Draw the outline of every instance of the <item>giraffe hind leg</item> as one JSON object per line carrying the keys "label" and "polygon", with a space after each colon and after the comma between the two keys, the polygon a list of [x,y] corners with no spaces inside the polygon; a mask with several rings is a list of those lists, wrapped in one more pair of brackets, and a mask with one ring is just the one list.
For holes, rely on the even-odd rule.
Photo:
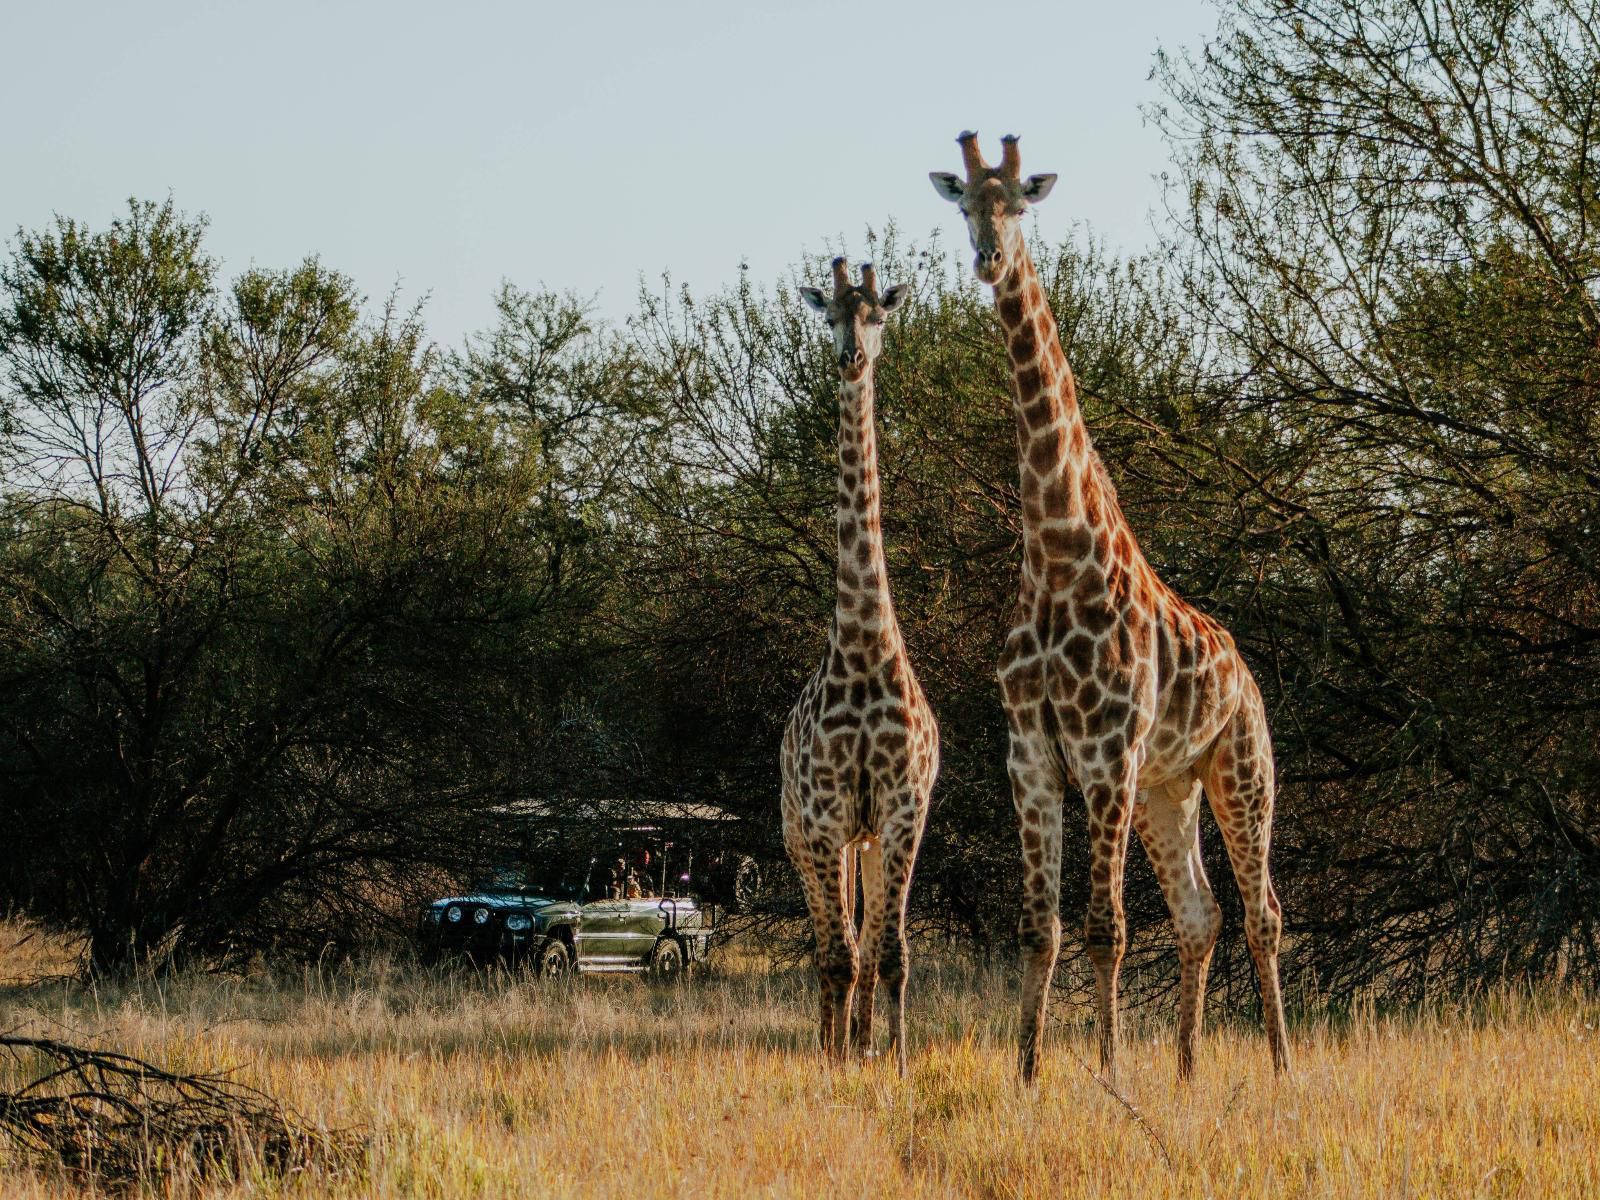
{"label": "giraffe hind leg", "polygon": [[1223,836],[1243,903],[1248,943],[1258,976],[1263,1017],[1275,1072],[1282,1073],[1291,1069],[1278,968],[1282,921],[1281,907],[1273,888],[1268,867],[1275,786],[1271,746],[1259,694],[1252,686],[1249,696],[1218,738],[1204,778],[1206,793]]}
{"label": "giraffe hind leg", "polygon": [[1208,970],[1223,918],[1206,877],[1200,853],[1199,832],[1201,785],[1197,778],[1184,778],[1144,792],[1134,810],[1134,824],[1160,884],[1173,921],[1180,963],[1180,990],[1177,1039],[1178,1075],[1181,1080],[1189,1078],[1193,1071],[1195,1047],[1202,1025]]}

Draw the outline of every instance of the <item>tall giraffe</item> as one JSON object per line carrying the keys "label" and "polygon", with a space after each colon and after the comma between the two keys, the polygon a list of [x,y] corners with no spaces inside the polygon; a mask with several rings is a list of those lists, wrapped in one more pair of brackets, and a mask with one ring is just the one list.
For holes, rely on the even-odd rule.
{"label": "tall giraffe", "polygon": [[1241,893],[1274,1068],[1288,1069],[1288,1049],[1276,966],[1282,915],[1267,869],[1275,786],[1271,743],[1260,691],[1227,630],[1166,587],[1143,556],[1088,435],[1054,318],[1022,235],[1022,215],[1052,190],[1055,174],[1021,177],[1017,138],[1007,136],[999,168],[986,166],[973,132],[959,135],[967,178],[930,172],[937,193],[961,206],[975,252],[975,275],[993,288],[1013,371],[1024,551],[1016,613],[997,669],[1011,737],[1008,764],[1024,859],[1024,898],[1019,929],[1024,969],[1019,1067],[1027,1081],[1037,1073],[1049,986],[1058,955],[1063,791],[1069,781],[1081,789],[1088,811],[1091,863],[1085,938],[1095,973],[1101,1068],[1114,1074],[1118,1026],[1116,981],[1126,942],[1122,892],[1130,825],[1139,832],[1172,913],[1181,967],[1178,1039],[1178,1077],[1191,1074],[1210,958],[1222,920],[1202,866],[1198,826],[1202,791],[1220,827]]}
{"label": "tall giraffe", "polygon": [[[938,727],[910,664],[891,602],[881,528],[874,411],[874,370],[886,317],[903,303],[907,289],[895,285],[879,296],[874,268],[863,265],[860,285],[852,287],[843,257],[832,261],[834,297],[814,288],[800,289],[806,304],[826,317],[833,334],[841,381],[838,453],[836,605],[824,658],[791,712],[782,746],[784,841],[802,881],[816,936],[822,1047],[836,1058],[845,1055],[854,993],[854,1045],[864,1053],[871,1047],[874,997],[880,972],[887,989],[891,1046],[902,1076],[906,1070],[904,1002],[907,960],[904,920],[910,882],[938,767]],[[851,916],[854,885],[851,857],[859,858],[864,905],[859,958]]]}

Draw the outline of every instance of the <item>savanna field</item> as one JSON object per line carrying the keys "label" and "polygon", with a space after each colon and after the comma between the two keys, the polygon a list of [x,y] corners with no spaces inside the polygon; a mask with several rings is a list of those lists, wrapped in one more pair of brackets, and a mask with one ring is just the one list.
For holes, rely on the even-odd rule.
{"label": "savanna field", "polygon": [[[269,23],[240,6],[90,4],[7,6],[0,239],[0,1200],[52,1197],[1371,1197],[1600,1197],[1600,0],[1285,0],[1007,5],[1001,26],[956,3],[817,5],[325,5]],[[865,840],[862,912],[896,861],[909,873],[908,1064],[820,1053],[811,947],[839,924],[795,874]],[[428,904],[474,938],[520,937],[559,975],[558,916],[579,950],[630,945],[664,977],[676,956],[644,919],[694,939],[690,895],[723,941],[688,978],[560,977],[422,963],[406,932]],[[1068,931],[1037,1084],[1018,1083],[1019,946],[1058,910]],[[1177,1082],[1174,950],[1211,930],[1206,877],[1224,919],[1193,1080]],[[1118,1076],[1101,1077],[1084,945],[1117,944],[1127,927]],[[1291,1071],[1273,1074],[1250,954],[1271,983],[1279,906]],[[636,898],[583,926],[543,897]]]}
{"label": "savanna field", "polygon": [[[632,977],[587,977],[550,988],[505,975],[432,972],[385,961],[299,972],[183,976],[96,988],[54,978],[56,946],[16,925],[5,929],[0,1029],[118,1049],[184,1071],[236,1068],[236,1077],[276,1096],[311,1124],[360,1131],[364,1149],[343,1163],[276,1175],[257,1169],[197,1181],[189,1172],[151,1176],[145,1194],[221,1196],[742,1196],[746,1195],[1531,1197],[1600,1195],[1600,1005],[1578,993],[1504,993],[1409,1013],[1300,1011],[1291,1024],[1298,1065],[1292,1079],[1274,1081],[1254,1022],[1212,1013],[1195,1084],[1175,1085],[1171,1025],[1153,1010],[1128,1020],[1117,1095],[1092,1075],[1092,1033],[1085,1008],[1059,1002],[1041,1087],[1028,1093],[1013,1078],[1014,972],[923,960],[914,970],[910,1012],[911,1077],[902,1083],[883,1060],[828,1068],[813,1049],[810,973],[728,954],[720,970],[666,989]],[[0,1195],[15,1197],[97,1194],[83,1177],[10,1157],[0,1173]],[[5,1062],[0,1085],[10,1092],[38,1072],[27,1059]]]}

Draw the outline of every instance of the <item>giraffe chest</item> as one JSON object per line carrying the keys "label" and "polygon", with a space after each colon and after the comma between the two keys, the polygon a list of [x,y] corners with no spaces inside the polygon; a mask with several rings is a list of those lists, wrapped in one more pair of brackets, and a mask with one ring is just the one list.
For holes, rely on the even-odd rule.
{"label": "giraffe chest", "polygon": [[877,740],[882,733],[890,741],[932,719],[921,688],[903,655],[876,662],[834,644],[797,704],[790,721],[802,739],[826,744],[830,758],[840,753],[840,747]]}
{"label": "giraffe chest", "polygon": [[1015,736],[1039,738],[1058,747],[1073,777],[1081,783],[1134,762],[1142,782],[1155,785],[1188,772],[1209,747],[1236,704],[1238,687],[1237,654],[1211,637],[1210,621],[1157,607],[1139,613],[1124,605],[1103,628],[1083,620],[1074,605],[1057,603],[1028,608],[1008,638],[999,671],[1003,697]]}
{"label": "giraffe chest", "polygon": [[1092,563],[1076,566],[1063,585],[1055,576],[1035,576],[1025,569],[1012,624],[1000,665],[1037,659],[1043,666],[1043,682],[1080,683],[1092,680],[1104,687],[1133,691],[1143,676],[1152,681],[1161,674],[1159,616],[1138,591],[1120,581],[1108,588],[1106,574]]}
{"label": "giraffe chest", "polygon": [[784,764],[786,773],[799,782],[801,791],[825,806],[834,795],[900,791],[907,786],[929,788],[937,771],[938,727],[917,681],[903,658],[863,672],[840,669],[841,661],[832,652],[810,682],[792,712],[785,735]]}

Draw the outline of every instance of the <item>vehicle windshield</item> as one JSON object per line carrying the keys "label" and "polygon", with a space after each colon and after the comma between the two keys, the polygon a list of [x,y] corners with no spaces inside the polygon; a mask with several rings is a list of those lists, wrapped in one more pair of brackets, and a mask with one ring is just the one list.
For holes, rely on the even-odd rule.
{"label": "vehicle windshield", "polygon": [[473,884],[474,890],[489,892],[513,892],[559,899],[577,899],[583,887],[583,874],[582,870],[535,869],[523,864],[497,866],[479,877]]}

